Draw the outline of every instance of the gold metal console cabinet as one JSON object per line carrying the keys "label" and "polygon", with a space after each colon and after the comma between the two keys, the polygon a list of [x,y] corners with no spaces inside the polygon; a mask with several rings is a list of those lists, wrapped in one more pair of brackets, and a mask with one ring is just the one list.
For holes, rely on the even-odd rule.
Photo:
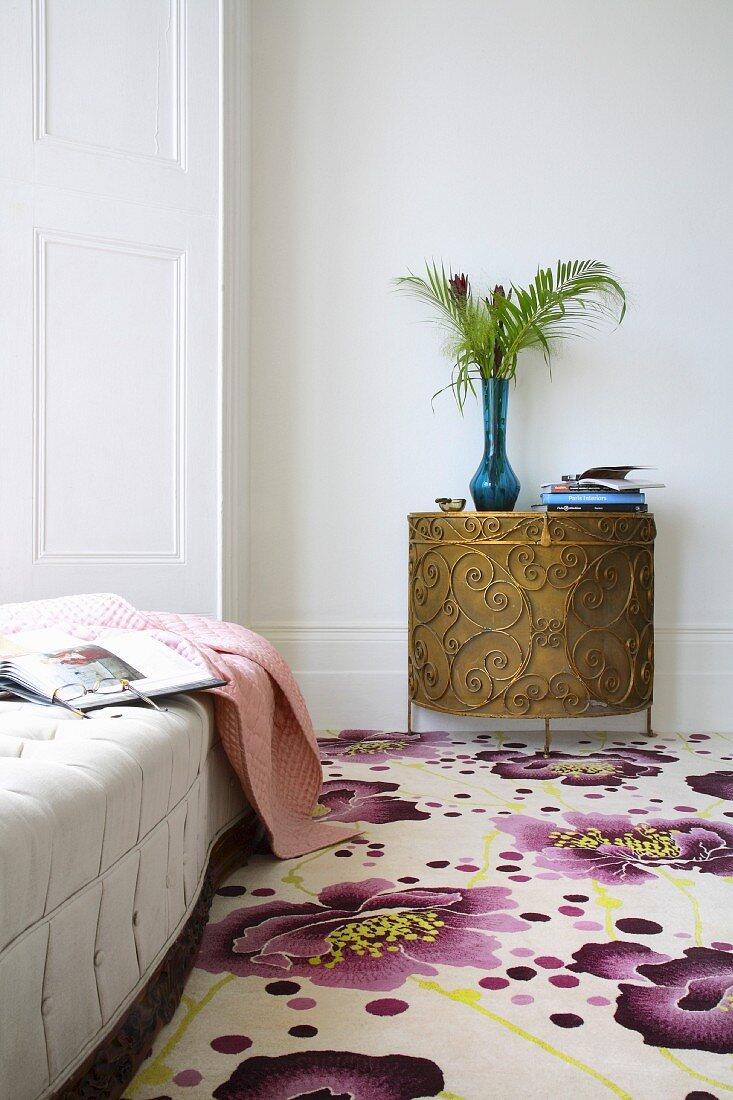
{"label": "gold metal console cabinet", "polygon": [[625,714],[647,709],[647,732],[651,732],[653,653],[654,518],[652,514],[576,512],[572,513],[418,513],[409,515],[409,660],[408,730],[413,703],[439,712],[494,718],[540,718],[545,720],[545,752],[549,751],[551,719]]}

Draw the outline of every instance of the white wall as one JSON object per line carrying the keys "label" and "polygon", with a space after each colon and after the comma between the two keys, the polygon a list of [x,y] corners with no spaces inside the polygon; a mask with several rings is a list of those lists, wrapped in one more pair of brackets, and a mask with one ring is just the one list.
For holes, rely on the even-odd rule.
{"label": "white wall", "polygon": [[599,462],[654,463],[669,487],[653,496],[657,525],[658,728],[731,729],[733,606],[728,560],[733,546],[733,509],[729,508],[733,393],[730,330],[731,191],[733,96],[729,54],[733,9],[729,1],[603,0],[398,0],[253,0],[252,365],[252,623],[279,645],[300,676],[317,725],[403,725],[405,692],[406,512],[431,509],[435,495],[465,495],[482,450],[477,408],[461,419],[447,394],[431,413],[430,397],[449,377],[437,336],[417,305],[392,293],[390,279],[430,257],[441,257],[476,280],[527,281],[538,264],[573,257],[600,257],[619,272],[630,294],[630,314],[618,332],[567,347],[550,381],[541,361],[525,357],[509,399],[509,455],[522,483],[519,509],[533,503],[540,480]]}

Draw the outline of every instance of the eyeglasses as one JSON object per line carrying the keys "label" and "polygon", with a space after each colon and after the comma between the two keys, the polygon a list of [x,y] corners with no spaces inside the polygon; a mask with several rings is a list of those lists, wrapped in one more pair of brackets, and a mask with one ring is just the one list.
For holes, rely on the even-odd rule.
{"label": "eyeglasses", "polygon": [[87,695],[114,695],[128,691],[160,713],[166,712],[166,708],[162,708],[132,685],[127,679],[114,677],[105,677],[97,680],[92,687],[88,687],[78,682],[59,686],[52,694],[52,702],[58,703],[82,718],[90,716],[73,705]]}

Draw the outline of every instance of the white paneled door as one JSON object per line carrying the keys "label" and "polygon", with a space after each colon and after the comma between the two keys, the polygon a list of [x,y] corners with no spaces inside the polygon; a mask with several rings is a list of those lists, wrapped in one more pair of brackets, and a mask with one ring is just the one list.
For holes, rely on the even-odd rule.
{"label": "white paneled door", "polygon": [[215,613],[219,578],[219,95],[218,0],[1,0],[0,11],[0,603],[86,591],[117,591],[141,607]]}

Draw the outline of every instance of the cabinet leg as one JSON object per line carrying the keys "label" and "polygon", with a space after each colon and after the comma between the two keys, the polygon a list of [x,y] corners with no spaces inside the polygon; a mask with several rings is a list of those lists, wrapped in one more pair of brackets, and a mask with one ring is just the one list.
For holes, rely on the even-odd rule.
{"label": "cabinet leg", "polygon": [[551,739],[550,724],[550,720],[547,718],[544,719],[545,725],[544,755],[546,758],[549,754]]}
{"label": "cabinet leg", "polygon": [[407,716],[407,732],[410,733],[412,732],[412,704],[410,699],[408,699]]}
{"label": "cabinet leg", "polygon": [[646,730],[647,736],[653,736],[652,719],[652,707],[648,706],[646,714],[647,714],[646,721]]}

